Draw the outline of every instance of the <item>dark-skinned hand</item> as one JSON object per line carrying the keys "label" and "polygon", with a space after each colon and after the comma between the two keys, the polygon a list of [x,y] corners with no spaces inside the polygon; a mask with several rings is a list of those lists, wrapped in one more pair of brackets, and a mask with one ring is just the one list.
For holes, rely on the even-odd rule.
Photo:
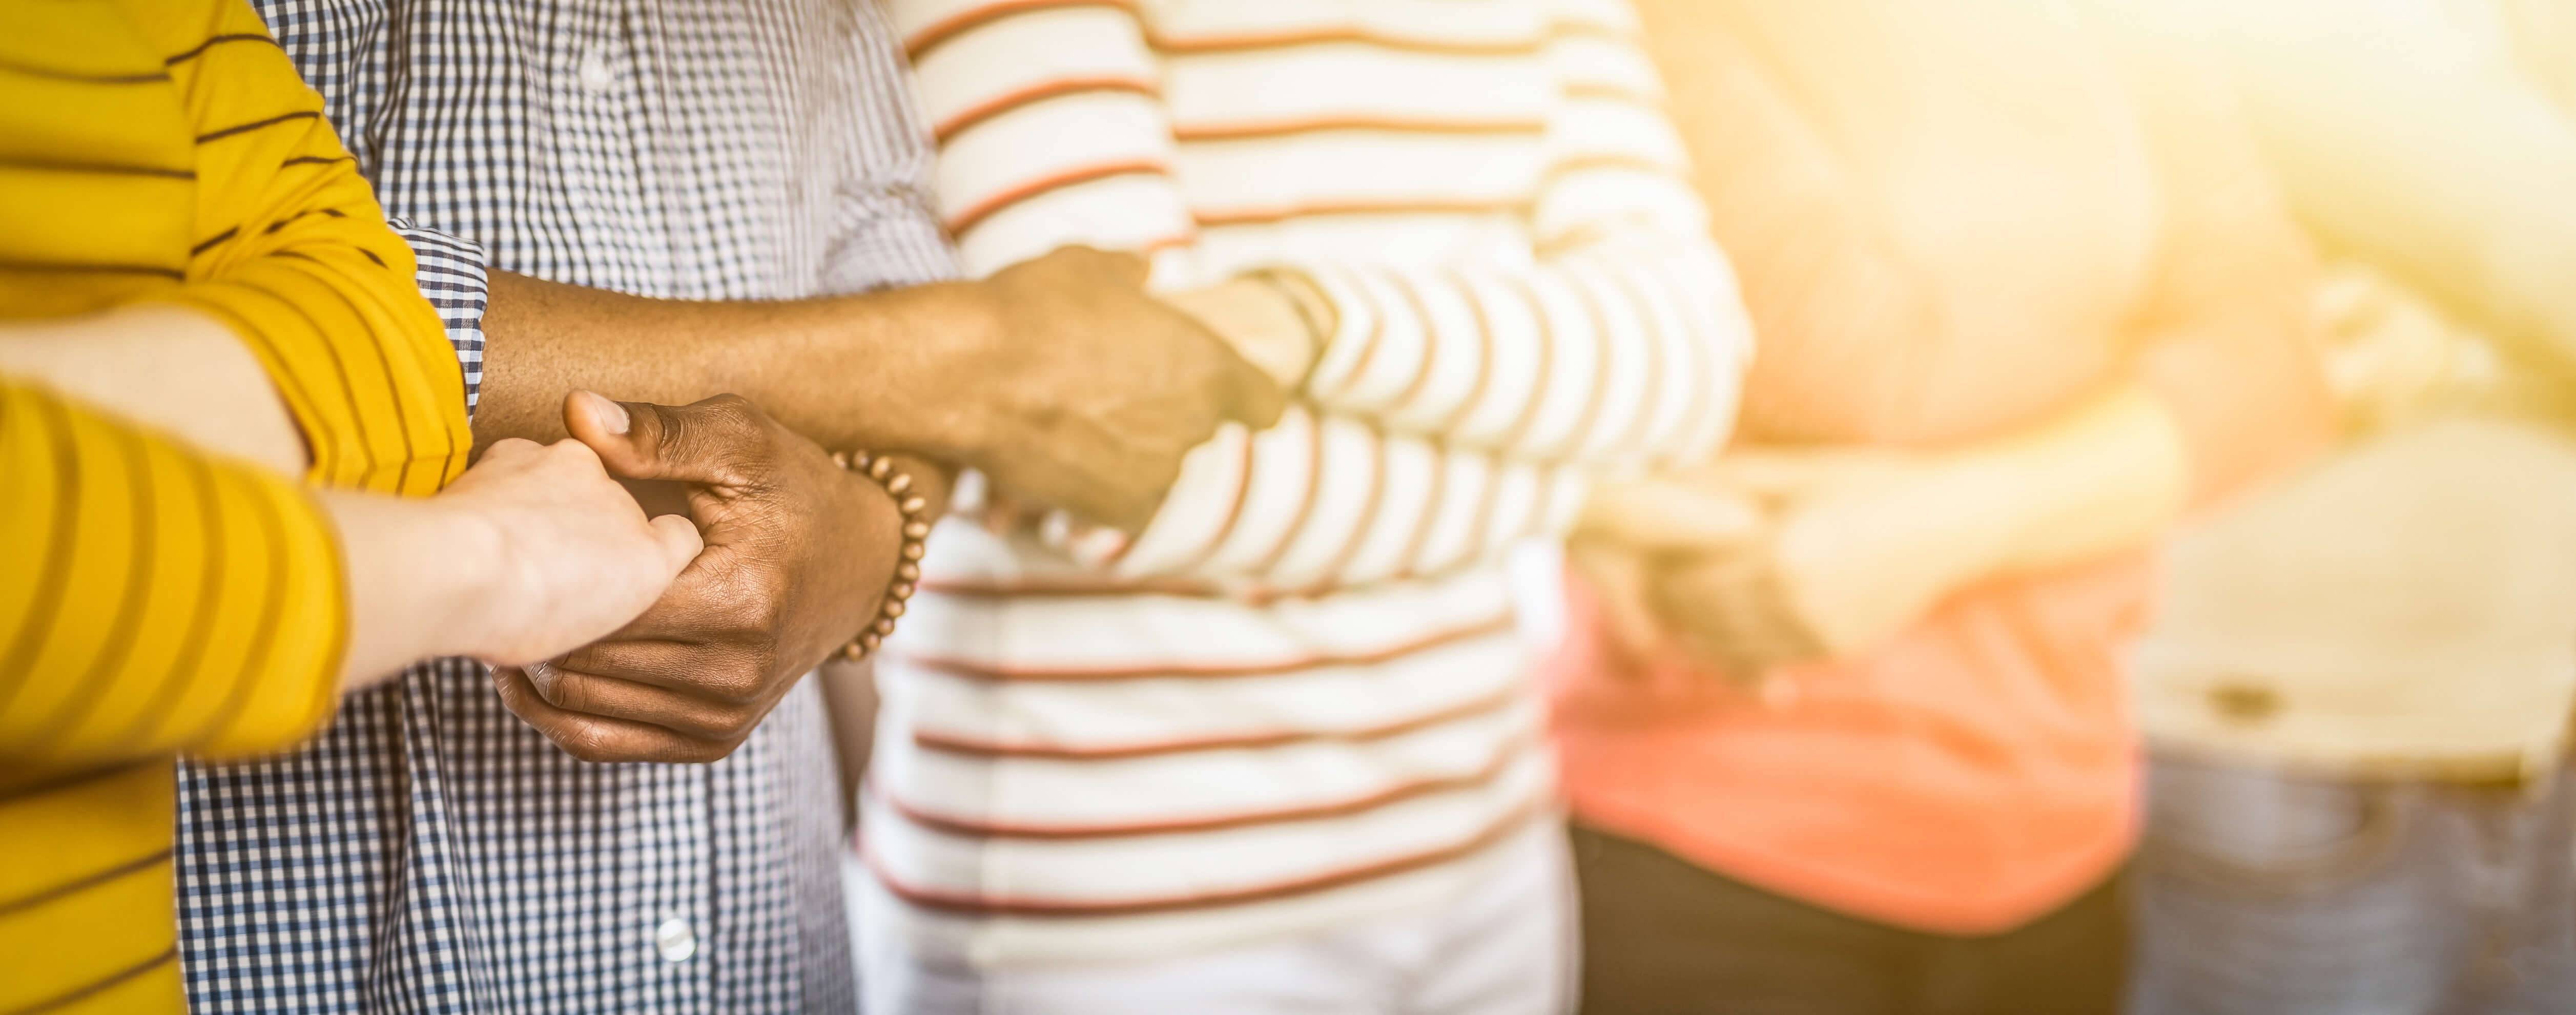
{"label": "dark-skinned hand", "polygon": [[1065,509],[1083,520],[1130,531],[1143,528],[1178,475],[1182,458],[1230,419],[1261,429],[1275,423],[1287,404],[1283,388],[1195,318],[1146,293],[1147,261],[1136,255],[1069,246],[1000,271],[981,284],[999,324],[1000,339],[963,379],[985,419],[966,463],[982,469],[998,490],[1025,502]]}
{"label": "dark-skinned hand", "polygon": [[739,396],[723,395],[680,407],[579,397],[567,405],[566,422],[573,436],[595,451],[613,476],[678,483],[706,546],[646,613],[609,637],[543,665],[494,671],[507,707],[574,756],[597,762],[710,762],[730,755],[799,679],[874,618],[897,563],[900,542],[897,506],[877,483],[840,469],[820,446],[780,425]]}

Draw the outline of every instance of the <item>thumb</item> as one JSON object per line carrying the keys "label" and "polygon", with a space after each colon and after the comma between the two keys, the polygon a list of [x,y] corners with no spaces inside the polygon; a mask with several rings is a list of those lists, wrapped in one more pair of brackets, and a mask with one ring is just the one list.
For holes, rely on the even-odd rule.
{"label": "thumb", "polygon": [[637,402],[616,402],[589,391],[576,391],[567,396],[564,419],[569,433],[596,453],[611,474],[627,479],[668,480],[716,486],[741,485],[741,463],[758,454],[762,445],[759,412],[738,396],[720,395],[681,407]]}

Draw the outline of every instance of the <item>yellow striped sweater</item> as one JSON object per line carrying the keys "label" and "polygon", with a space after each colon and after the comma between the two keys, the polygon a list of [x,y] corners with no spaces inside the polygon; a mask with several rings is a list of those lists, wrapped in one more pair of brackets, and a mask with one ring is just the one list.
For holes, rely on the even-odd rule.
{"label": "yellow striped sweater", "polygon": [[[211,458],[22,385],[0,388],[0,594],[0,957],[0,1013],[180,1011],[171,893],[172,755],[245,753],[286,746],[329,714],[346,619],[339,555],[317,508],[286,479]],[[414,288],[414,264],[281,50],[240,0],[37,1],[0,5],[0,320],[56,318],[148,301],[188,305],[228,323],[260,360],[307,438],[313,483],[409,494],[432,492],[461,469],[470,440],[463,415],[462,378],[435,314]]]}

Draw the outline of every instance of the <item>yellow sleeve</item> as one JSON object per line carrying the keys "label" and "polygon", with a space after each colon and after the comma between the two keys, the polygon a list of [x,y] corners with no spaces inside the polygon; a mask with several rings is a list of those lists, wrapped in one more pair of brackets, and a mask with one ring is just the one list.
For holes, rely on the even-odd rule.
{"label": "yellow sleeve", "polygon": [[217,459],[34,387],[0,379],[0,538],[15,550],[0,555],[0,784],[177,752],[242,753],[284,746],[315,728],[336,704],[336,678],[348,622],[341,558],[332,531],[316,504],[293,482],[252,465]]}
{"label": "yellow sleeve", "polygon": [[471,441],[466,421],[462,372],[436,313],[418,293],[413,252],[387,225],[371,190],[323,116],[322,100],[297,75],[291,62],[243,0],[125,0],[128,16],[149,44],[159,47],[195,138],[196,215],[185,285],[171,297],[228,321],[260,358],[308,439],[314,484],[417,495],[434,491],[462,470]]}

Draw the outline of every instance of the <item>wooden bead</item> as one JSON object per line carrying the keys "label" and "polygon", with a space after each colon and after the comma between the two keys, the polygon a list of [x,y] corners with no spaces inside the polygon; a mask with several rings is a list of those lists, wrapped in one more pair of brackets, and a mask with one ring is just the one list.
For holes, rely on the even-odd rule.
{"label": "wooden bead", "polygon": [[921,573],[917,564],[908,561],[899,564],[896,570],[897,575],[903,582],[918,582]]}
{"label": "wooden bead", "polygon": [[893,463],[890,458],[878,457],[867,465],[868,474],[881,482],[885,480],[892,470]]}
{"label": "wooden bead", "polygon": [[927,521],[913,520],[905,523],[902,529],[902,533],[905,538],[913,540],[925,539],[931,531],[931,525]]}
{"label": "wooden bead", "polygon": [[853,641],[841,647],[840,653],[844,658],[853,661],[861,660],[868,650],[857,641]]}
{"label": "wooden bead", "polygon": [[919,542],[905,542],[899,552],[904,560],[916,563],[924,557],[924,545]]}
{"label": "wooden bead", "polygon": [[880,617],[873,626],[873,633],[880,637],[891,634],[896,626],[893,618]]}
{"label": "wooden bead", "polygon": [[899,509],[903,515],[908,516],[920,515],[927,507],[927,500],[917,495],[900,501]]}
{"label": "wooden bead", "polygon": [[897,600],[907,600],[915,593],[915,585],[907,581],[898,581],[891,586],[888,591],[889,596]]}
{"label": "wooden bead", "polygon": [[885,487],[890,494],[901,495],[911,488],[913,484],[913,478],[907,473],[896,473],[885,481]]}
{"label": "wooden bead", "polygon": [[851,459],[849,453],[845,451],[833,451],[831,457],[836,466],[846,470],[850,467]]}
{"label": "wooden bead", "polygon": [[861,634],[857,643],[864,646],[865,650],[872,651],[881,645],[883,636],[873,629]]}
{"label": "wooden bead", "polygon": [[906,604],[903,600],[889,597],[881,606],[881,611],[886,618],[891,619],[902,617],[907,609]]}

